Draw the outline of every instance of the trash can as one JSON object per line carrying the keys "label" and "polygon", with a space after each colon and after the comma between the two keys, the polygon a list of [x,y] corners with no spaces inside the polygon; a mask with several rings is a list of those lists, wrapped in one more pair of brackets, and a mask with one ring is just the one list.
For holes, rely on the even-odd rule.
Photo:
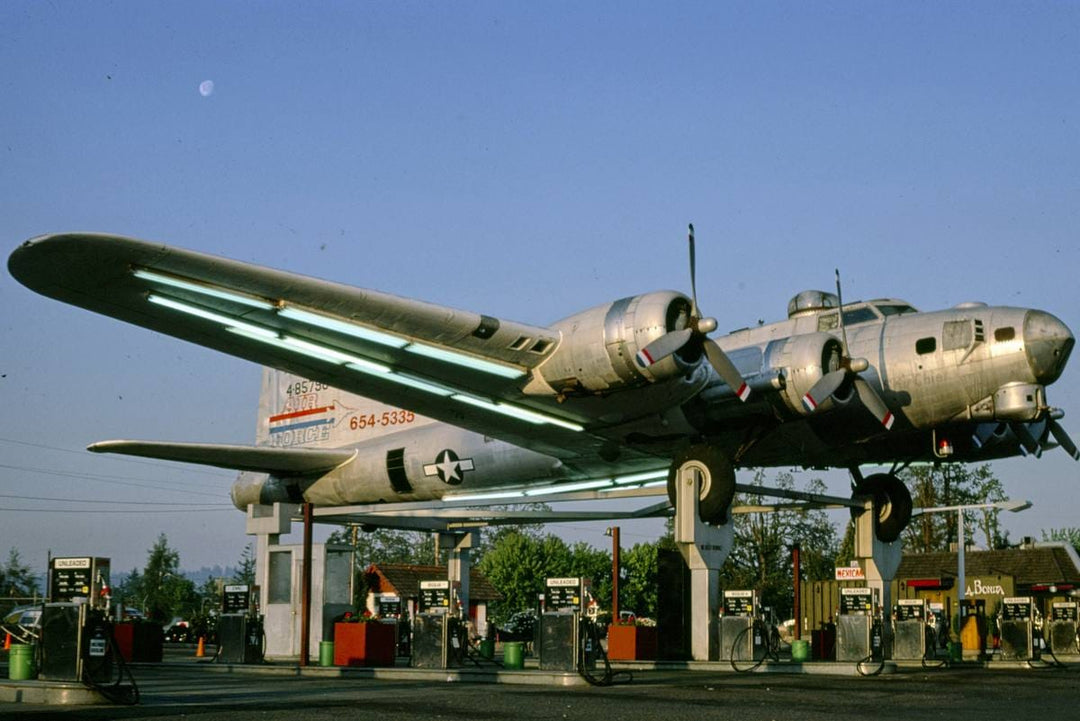
{"label": "trash can", "polygon": [[808,641],[802,640],[793,640],[791,644],[791,656],[793,662],[804,662],[810,659],[810,645]]}
{"label": "trash can", "polygon": [[32,644],[11,644],[9,652],[9,680],[28,680],[36,678],[35,659],[36,646]]}
{"label": "trash can", "polygon": [[948,642],[947,647],[949,660],[952,662],[963,662],[963,647],[961,643],[957,642]]}
{"label": "trash can", "polygon": [[524,669],[524,650],[522,642],[506,642],[503,646],[503,667],[507,669]]}
{"label": "trash can", "polygon": [[319,650],[319,665],[325,667],[334,666],[334,641],[320,641]]}
{"label": "trash can", "polygon": [[479,643],[479,652],[481,657],[489,660],[494,658],[495,641],[492,639],[481,639]]}

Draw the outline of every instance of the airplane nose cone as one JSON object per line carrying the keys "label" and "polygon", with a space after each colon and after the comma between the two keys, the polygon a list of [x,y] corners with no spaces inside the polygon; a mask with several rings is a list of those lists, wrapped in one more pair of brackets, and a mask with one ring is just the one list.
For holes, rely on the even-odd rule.
{"label": "airplane nose cone", "polygon": [[1057,380],[1064,368],[1075,342],[1075,338],[1068,327],[1056,317],[1043,311],[1033,310],[1026,314],[1023,332],[1026,352],[1030,366],[1037,382],[1047,385]]}

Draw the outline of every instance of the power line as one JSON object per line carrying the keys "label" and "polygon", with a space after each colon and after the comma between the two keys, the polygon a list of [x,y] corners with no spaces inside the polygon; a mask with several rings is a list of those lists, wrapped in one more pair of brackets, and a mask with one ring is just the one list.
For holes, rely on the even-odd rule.
{"label": "power line", "polygon": [[217,506],[201,509],[145,509],[115,510],[93,509],[32,509],[10,508],[0,508],[0,512],[33,513],[73,513],[86,514],[90,513],[105,514],[140,514],[153,513],[157,514],[170,513],[200,513],[230,511],[236,511],[236,509]]}
{"label": "power line", "polygon": [[[8,498],[22,500],[55,501],[66,503],[84,503],[118,505],[142,505],[165,506],[206,506],[206,503],[184,502],[154,502],[90,499],[47,497],[28,496],[9,494],[0,494],[0,498]],[[224,506],[227,504],[220,504]]]}
{"label": "power line", "polygon": [[[0,437],[0,442],[60,452],[77,455],[84,459],[88,457],[90,452],[84,449],[78,450]],[[168,467],[163,465],[164,461],[143,460],[123,457],[113,457],[108,460],[114,462],[127,463],[150,466],[157,468]],[[222,470],[212,470],[204,468],[196,467],[188,470],[187,472],[211,476],[217,478],[230,478],[232,473]]]}
{"label": "power line", "polygon": [[94,474],[59,471],[6,464],[0,464],[0,468],[4,468],[12,470],[83,480],[93,480],[103,483],[133,487],[163,490],[170,492],[204,496],[209,494],[209,491],[195,491],[179,488],[129,481],[115,480],[116,477]]}

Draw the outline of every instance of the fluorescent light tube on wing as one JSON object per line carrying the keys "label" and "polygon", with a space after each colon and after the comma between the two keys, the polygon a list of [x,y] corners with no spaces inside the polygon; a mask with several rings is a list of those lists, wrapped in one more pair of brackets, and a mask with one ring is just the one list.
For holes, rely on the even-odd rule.
{"label": "fluorescent light tube on wing", "polygon": [[374,330],[335,318],[291,307],[286,307],[278,312],[279,316],[343,334],[349,335],[364,340],[396,348],[402,348],[409,344],[408,340],[379,331]]}
{"label": "fluorescent light tube on wing", "polygon": [[467,368],[511,379],[522,377],[526,373],[519,368],[496,363],[441,348],[418,343],[410,343],[404,350],[426,357],[458,365]]}
{"label": "fluorescent light tube on wing", "polygon": [[190,291],[196,293],[264,310],[272,310],[275,306],[267,301],[211,286],[179,278],[174,276],[162,274],[142,269],[135,269],[132,274],[137,278]]}

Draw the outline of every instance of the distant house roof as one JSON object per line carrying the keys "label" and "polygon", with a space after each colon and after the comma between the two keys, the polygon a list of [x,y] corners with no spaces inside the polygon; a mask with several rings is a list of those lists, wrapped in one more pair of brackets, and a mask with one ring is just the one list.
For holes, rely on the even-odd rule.
{"label": "distant house roof", "polygon": [[[1062,543],[1044,543],[1029,548],[1007,549],[988,551],[966,551],[965,556],[965,576],[1011,575],[1019,587],[1049,584],[1080,584],[1080,568],[1075,551]],[[905,554],[895,577],[902,579],[945,577],[958,575],[957,553],[953,552],[935,552],[916,554]]]}
{"label": "distant house roof", "polygon": [[[447,570],[446,566],[423,566],[400,564],[373,564],[365,571],[370,589],[377,593],[394,593],[406,599],[416,599],[419,595],[419,585],[421,581],[447,580]],[[501,599],[502,595],[494,587],[487,578],[474,568],[470,570],[469,591],[470,601],[492,601]]]}

